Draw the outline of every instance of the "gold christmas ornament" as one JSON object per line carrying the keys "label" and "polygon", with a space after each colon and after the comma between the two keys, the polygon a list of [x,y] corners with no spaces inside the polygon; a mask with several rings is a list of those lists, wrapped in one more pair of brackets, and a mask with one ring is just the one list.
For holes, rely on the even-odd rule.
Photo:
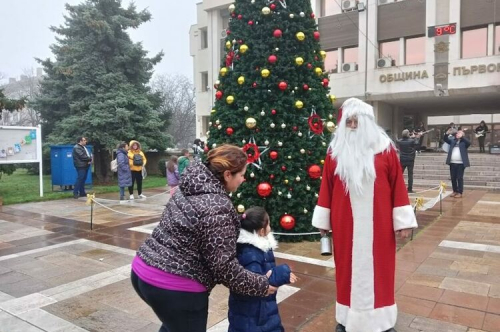
{"label": "gold christmas ornament", "polygon": [[330,132],[334,132],[335,128],[335,124],[331,121],[328,121],[326,125],[328,131]]}
{"label": "gold christmas ornament", "polygon": [[301,65],[304,63],[304,59],[302,57],[299,57],[295,58],[295,63],[300,66]]}
{"label": "gold christmas ornament", "polygon": [[241,54],[245,54],[247,52],[248,48],[249,47],[245,44],[244,44],[240,46],[239,50]]}
{"label": "gold christmas ornament", "polygon": [[229,5],[228,9],[230,13],[233,13],[235,10],[235,6],[236,5],[233,4]]}
{"label": "gold christmas ornament", "polygon": [[241,204],[237,206],[237,210],[239,213],[243,213],[245,212],[245,208],[244,205]]}
{"label": "gold christmas ornament", "polygon": [[234,101],[234,97],[230,95],[230,97],[229,95],[226,99],[226,101],[228,104],[232,104]]}
{"label": "gold christmas ornament", "polygon": [[322,160],[320,162],[323,166],[325,161],[323,160]]}
{"label": "gold christmas ornament", "polygon": [[212,109],[211,112],[212,114],[216,113],[216,109]]}
{"label": "gold christmas ornament", "polygon": [[320,54],[323,60],[326,58],[327,54],[323,49],[322,51],[321,49]]}
{"label": "gold christmas ornament", "polygon": [[240,76],[237,80],[238,84],[240,85],[244,84],[245,80],[244,76]]}
{"label": "gold christmas ornament", "polygon": [[288,178],[287,180],[286,178],[284,181],[285,184],[288,184],[289,182]]}
{"label": "gold christmas ornament", "polygon": [[225,45],[227,49],[231,48],[232,44],[230,41],[227,41],[225,44]]}
{"label": "gold christmas ornament", "polygon": [[332,102],[336,101],[336,96],[335,95],[331,95],[329,96],[331,101]]}
{"label": "gold christmas ornament", "polygon": [[297,40],[301,41],[305,40],[305,34],[302,32],[298,32],[296,35]]}
{"label": "gold christmas ornament", "polygon": [[226,67],[224,67],[220,69],[220,74],[221,76],[225,76],[227,74],[228,70]]}
{"label": "gold christmas ornament", "polygon": [[245,124],[247,128],[252,129],[256,127],[257,122],[255,118],[247,118]]}
{"label": "gold christmas ornament", "polygon": [[298,100],[295,102],[295,107],[298,109],[302,109],[304,105],[302,101]]}
{"label": "gold christmas ornament", "polygon": [[265,78],[269,77],[270,73],[271,72],[267,69],[263,69],[261,72],[261,76],[264,78]]}
{"label": "gold christmas ornament", "polygon": [[315,69],[315,73],[319,76],[323,74],[323,72],[321,68],[320,67],[316,67]]}
{"label": "gold christmas ornament", "polygon": [[268,15],[272,12],[271,11],[269,7],[263,7],[262,10],[262,14],[264,15]]}

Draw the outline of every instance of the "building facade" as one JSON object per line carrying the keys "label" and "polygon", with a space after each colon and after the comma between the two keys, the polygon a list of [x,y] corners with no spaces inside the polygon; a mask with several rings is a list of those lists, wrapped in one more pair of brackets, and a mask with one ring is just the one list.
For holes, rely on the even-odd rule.
{"label": "building facade", "polygon": [[[404,128],[411,128],[422,122],[427,126],[439,129],[427,137],[427,145],[433,145],[432,141],[438,139],[444,125],[451,121],[473,129],[483,119],[493,131],[487,138],[488,144],[499,144],[500,133],[500,0],[311,0],[311,5],[316,15],[320,33],[322,47],[327,53],[324,69],[330,73],[331,93],[337,97],[337,108],[348,97],[362,98],[374,106],[377,122],[395,137]],[[213,84],[217,79],[224,51],[225,30],[229,23],[228,0],[205,0],[197,4],[197,24],[190,28],[190,50],[194,65],[194,80],[197,92],[196,109],[196,135],[202,138],[206,136],[211,108],[215,101]]]}

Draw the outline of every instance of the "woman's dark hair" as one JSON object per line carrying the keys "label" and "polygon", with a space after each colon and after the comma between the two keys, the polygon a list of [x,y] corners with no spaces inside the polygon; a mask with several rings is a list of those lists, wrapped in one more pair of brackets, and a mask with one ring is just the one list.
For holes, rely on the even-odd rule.
{"label": "woman's dark hair", "polygon": [[247,163],[247,155],[243,152],[241,148],[233,145],[226,144],[209,151],[207,155],[207,159],[205,163],[207,167],[221,182],[225,184],[224,175],[224,171],[230,171],[233,175],[237,173],[242,171],[245,167]]}
{"label": "woman's dark hair", "polygon": [[118,144],[117,149],[124,149],[128,144],[129,143],[123,142],[122,142]]}
{"label": "woman's dark hair", "polygon": [[171,156],[170,160],[167,163],[166,167],[171,173],[175,171],[175,165],[177,164],[178,158],[177,156]]}
{"label": "woman's dark hair", "polygon": [[241,228],[249,232],[254,232],[266,227],[269,223],[269,217],[267,211],[262,207],[256,206],[248,209],[245,212],[241,217]]}

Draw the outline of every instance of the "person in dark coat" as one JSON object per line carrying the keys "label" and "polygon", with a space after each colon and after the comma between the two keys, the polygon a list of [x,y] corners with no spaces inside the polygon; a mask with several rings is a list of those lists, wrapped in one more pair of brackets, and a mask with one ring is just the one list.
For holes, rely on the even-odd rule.
{"label": "person in dark coat", "polygon": [[87,143],[87,139],[84,137],[79,137],[77,140],[77,144],[73,147],[72,154],[74,166],[77,172],[77,176],[73,192],[75,200],[81,197],[86,197],[85,187],[85,183],[87,176],[88,171],[92,163],[92,157],[91,155],[85,146]]}
{"label": "person in dark coat", "polygon": [[[276,266],[273,250],[278,246],[271,231],[269,216],[263,207],[252,207],[245,211],[241,219],[241,227],[238,239],[237,252],[238,261],[248,270],[261,275],[268,275],[270,285],[278,287],[290,283],[294,283],[297,279],[286,264]],[[229,310],[228,314],[229,326],[228,332],[284,332],[277,305],[276,294],[265,297],[252,297],[231,291],[229,299]]]}
{"label": "person in dark coat", "polygon": [[126,142],[123,142],[118,145],[116,158],[117,162],[117,167],[118,185],[120,189],[120,200],[125,200],[125,189],[132,185],[132,177],[130,168],[129,164],[128,151],[129,147]]}
{"label": "person in dark coat", "polygon": [[488,127],[485,122],[484,120],[482,121],[481,121],[479,126],[475,128],[476,137],[478,138],[480,150],[480,153],[484,153],[485,151],[485,142],[486,134],[488,131]]}
{"label": "person in dark coat", "polygon": [[235,191],[243,183],[247,164],[247,155],[241,148],[231,145],[223,145],[209,151],[205,163],[194,163],[185,170],[177,189],[167,204],[159,224],[148,239],[141,245],[132,263],[131,281],[134,288],[138,294],[154,311],[163,324],[161,331],[178,332],[206,332],[209,294],[216,284],[223,284],[235,293],[251,296],[264,297],[275,293],[277,288],[269,284],[268,278],[245,269],[236,258],[236,247],[240,226],[240,218],[228,194]]}
{"label": "person in dark coat", "polygon": [[450,147],[447,156],[446,162],[450,167],[450,171],[453,193],[449,196],[457,198],[461,198],[463,193],[463,179],[465,168],[470,166],[467,149],[469,148],[470,142],[464,136],[463,131],[459,130],[456,133],[455,137],[451,136],[452,129],[449,129],[443,137],[443,140],[450,145]]}
{"label": "person in dark coat", "polygon": [[415,138],[410,138],[409,130],[405,129],[402,133],[402,139],[397,141],[397,145],[399,150],[400,160],[403,172],[404,173],[405,169],[408,168],[408,192],[413,193],[412,186],[413,188],[413,173],[416,151],[420,145],[419,134],[417,134]]}

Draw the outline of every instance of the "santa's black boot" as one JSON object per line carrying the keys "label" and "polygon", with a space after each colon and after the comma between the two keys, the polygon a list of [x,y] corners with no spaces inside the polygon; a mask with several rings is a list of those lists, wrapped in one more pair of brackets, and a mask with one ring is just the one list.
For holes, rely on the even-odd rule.
{"label": "santa's black boot", "polygon": [[341,324],[337,324],[335,331],[336,332],[346,332],[345,328],[346,327]]}

